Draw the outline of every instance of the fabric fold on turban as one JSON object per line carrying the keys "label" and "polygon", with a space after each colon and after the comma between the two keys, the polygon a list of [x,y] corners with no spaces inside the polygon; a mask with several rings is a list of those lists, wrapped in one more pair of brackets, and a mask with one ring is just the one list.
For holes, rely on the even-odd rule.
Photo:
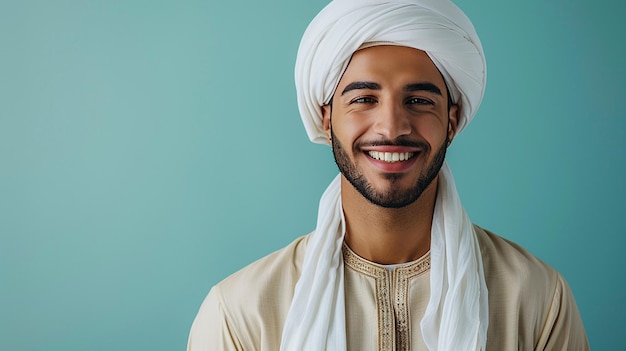
{"label": "fabric fold on turban", "polygon": [[[486,79],[486,65],[481,44],[472,24],[462,11],[448,0],[334,0],[320,12],[305,31],[298,53],[295,70],[296,86],[299,110],[309,138],[315,143],[328,143],[322,124],[322,106],[329,103],[353,53],[360,48],[382,44],[412,47],[426,52],[444,77],[454,103],[459,105],[460,113],[457,133],[461,131],[473,117],[483,97]],[[462,206],[448,164],[444,163],[440,175],[431,235],[431,286],[429,302],[421,323],[425,343],[430,351],[464,350],[485,350],[488,321],[488,299],[480,249],[470,220]],[[347,350],[346,342],[343,261],[341,252],[345,229],[340,192],[340,176],[338,175],[320,199],[316,229],[309,239],[301,273],[284,326],[281,343],[281,351]]]}

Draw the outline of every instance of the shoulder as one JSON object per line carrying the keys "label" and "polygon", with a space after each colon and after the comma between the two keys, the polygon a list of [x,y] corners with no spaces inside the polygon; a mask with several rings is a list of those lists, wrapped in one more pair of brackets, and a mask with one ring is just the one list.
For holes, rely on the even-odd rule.
{"label": "shoulder", "polygon": [[[502,301],[508,304],[515,304],[527,310],[540,309],[551,300],[558,287],[560,277],[557,271],[520,246],[485,229],[475,226],[475,231],[479,242],[483,263],[485,277],[491,301]],[[544,313],[538,310],[534,312]]]}
{"label": "shoulder", "polygon": [[517,244],[480,227],[475,226],[475,230],[479,243],[483,261],[483,266],[485,270],[485,274],[494,279],[516,278],[514,280],[521,283],[535,282],[548,283],[556,283],[558,279],[558,273],[551,267]]}
{"label": "shoulder", "polygon": [[589,350],[584,329],[574,298],[569,287],[561,275],[553,268],[530,253],[520,246],[485,229],[475,226],[475,231],[479,242],[488,292],[489,312],[488,349],[535,349],[539,345],[543,345],[550,349]]}
{"label": "shoulder", "polygon": [[[308,236],[303,236],[298,238],[287,246],[264,257],[252,263],[223,280],[213,288],[225,295],[225,300],[234,301],[239,299],[250,300],[252,295],[257,296],[263,296],[267,294],[276,294],[278,287],[288,287],[299,278],[301,268],[308,240]],[[250,294],[250,288],[254,288],[254,294]]]}
{"label": "shoulder", "polygon": [[293,295],[304,257],[308,235],[297,239],[287,246],[252,263],[223,280],[213,287],[200,308],[193,325],[189,338],[188,350],[198,350],[275,349],[279,348],[282,329]]}

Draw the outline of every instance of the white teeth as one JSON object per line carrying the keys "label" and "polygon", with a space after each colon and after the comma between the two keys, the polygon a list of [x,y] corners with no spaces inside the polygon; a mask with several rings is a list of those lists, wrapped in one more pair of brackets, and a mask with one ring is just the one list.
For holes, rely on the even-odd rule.
{"label": "white teeth", "polygon": [[393,152],[395,153],[386,152],[368,151],[369,156],[377,160],[393,163],[395,162],[408,160],[415,155],[411,152],[399,153]]}

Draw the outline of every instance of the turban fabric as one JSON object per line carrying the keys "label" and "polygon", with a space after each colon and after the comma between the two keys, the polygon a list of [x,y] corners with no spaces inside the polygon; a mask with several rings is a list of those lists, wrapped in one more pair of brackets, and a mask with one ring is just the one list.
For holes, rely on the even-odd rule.
{"label": "turban fabric", "polygon": [[[472,24],[462,11],[449,0],[336,0],[325,7],[314,19],[306,30],[301,42],[296,62],[295,77],[299,110],[308,135],[313,142],[328,143],[322,124],[322,106],[329,103],[353,53],[361,48],[379,45],[395,45],[411,47],[425,51],[444,77],[453,102],[459,105],[459,119],[457,132],[461,131],[473,117],[483,97],[486,78],[486,67],[482,47]],[[488,321],[488,300],[481,255],[472,224],[462,206],[448,164],[444,163],[440,173],[431,233],[431,282],[429,302],[420,326],[427,347],[432,351],[485,350]],[[345,232],[345,226],[340,193],[341,183],[339,174],[324,192],[320,201],[316,228],[309,239],[301,273],[284,326],[281,343],[281,351],[321,350],[346,351],[346,333],[342,244]]]}

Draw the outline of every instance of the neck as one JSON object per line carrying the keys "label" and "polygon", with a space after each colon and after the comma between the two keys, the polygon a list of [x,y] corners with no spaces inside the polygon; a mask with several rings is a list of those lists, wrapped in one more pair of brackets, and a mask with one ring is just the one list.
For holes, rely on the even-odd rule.
{"label": "neck", "polygon": [[382,264],[396,264],[408,262],[415,260],[427,253],[430,248],[431,231],[432,221],[437,192],[438,177],[434,179],[421,195],[414,203],[399,209],[385,208],[372,204],[366,199],[342,176],[341,192],[343,209],[346,222],[346,231],[345,240],[347,245],[358,255],[370,261]]}

